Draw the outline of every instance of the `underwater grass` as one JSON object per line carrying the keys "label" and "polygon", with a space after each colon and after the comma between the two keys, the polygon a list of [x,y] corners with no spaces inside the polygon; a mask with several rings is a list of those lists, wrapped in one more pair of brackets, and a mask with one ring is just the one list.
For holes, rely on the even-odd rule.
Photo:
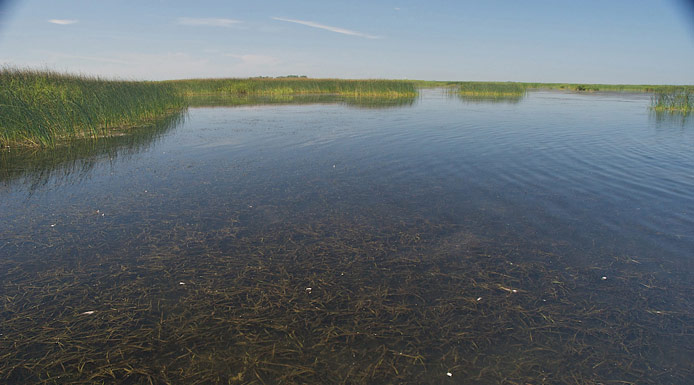
{"label": "underwater grass", "polygon": [[333,94],[347,96],[364,97],[368,96],[377,97],[394,97],[417,96],[417,89],[411,81],[371,79],[366,80],[324,79],[302,78],[231,78],[229,79],[194,79],[167,81],[163,83],[172,85],[181,93],[186,96],[195,95],[263,95],[267,96],[313,94]]}
{"label": "underwater grass", "polygon": [[184,106],[183,99],[171,85],[154,82],[120,81],[107,80],[96,77],[64,74],[50,71],[42,71],[5,68],[0,70],[0,146],[20,145],[39,146],[52,146],[61,141],[76,138],[106,136],[112,133],[114,129],[145,125],[156,119],[180,109]]}
{"label": "underwater grass", "polygon": [[651,97],[651,108],[656,111],[661,112],[678,112],[686,114],[694,110],[694,90],[682,89],[669,92],[658,92]]}
{"label": "underwater grass", "polygon": [[[333,215],[321,216],[308,215],[293,223],[281,221],[254,229],[242,223],[255,213],[249,207],[212,231],[179,225],[155,229],[145,222],[139,235],[124,238],[121,253],[71,255],[58,263],[50,254],[28,260],[11,252],[28,240],[18,239],[4,247],[10,257],[0,260],[0,320],[0,382],[9,383],[257,384],[462,383],[496,384],[553,383],[589,384],[610,383],[683,383],[694,373],[691,359],[694,334],[694,313],[686,291],[643,268],[637,257],[619,258],[597,266],[578,267],[551,252],[533,249],[534,259],[516,245],[476,237],[453,225],[429,222],[420,217],[403,223],[394,216],[378,226],[363,224],[363,218]],[[684,346],[680,360],[670,360],[672,346]],[[84,215],[73,223],[99,221],[99,215]],[[289,218],[291,211],[279,205],[273,208]],[[600,280],[604,271],[613,272],[607,280]]]}

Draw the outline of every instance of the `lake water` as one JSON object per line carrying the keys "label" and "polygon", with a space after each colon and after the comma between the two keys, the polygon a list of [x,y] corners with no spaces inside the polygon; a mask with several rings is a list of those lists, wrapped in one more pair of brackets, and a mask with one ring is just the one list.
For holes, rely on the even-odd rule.
{"label": "lake water", "polygon": [[656,115],[648,111],[648,94],[533,92],[521,100],[494,101],[462,100],[439,90],[423,90],[419,98],[376,105],[330,98],[288,100],[262,105],[201,102],[182,115],[126,135],[35,154],[5,149],[0,156],[0,382],[239,383],[622,383],[689,384],[694,376],[694,152],[694,122],[680,115]]}

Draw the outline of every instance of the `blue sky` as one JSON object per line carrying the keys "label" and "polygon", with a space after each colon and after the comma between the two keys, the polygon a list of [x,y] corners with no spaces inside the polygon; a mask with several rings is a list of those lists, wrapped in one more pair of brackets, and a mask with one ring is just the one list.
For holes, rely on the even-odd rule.
{"label": "blue sky", "polygon": [[0,0],[0,64],[23,67],[44,68],[132,79],[170,79],[174,78],[272,76],[295,74],[318,77],[365,78],[399,78],[441,80],[473,80],[611,83],[694,84],[694,14],[683,0],[634,0],[422,1],[283,1],[73,0]]}

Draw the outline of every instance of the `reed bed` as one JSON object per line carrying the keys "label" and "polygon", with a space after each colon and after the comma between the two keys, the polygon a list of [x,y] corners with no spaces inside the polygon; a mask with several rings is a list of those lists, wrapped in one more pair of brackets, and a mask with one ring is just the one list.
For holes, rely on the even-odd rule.
{"label": "reed bed", "polygon": [[686,114],[694,110],[694,90],[682,89],[669,92],[659,92],[653,95],[651,99],[651,108],[656,111],[661,112],[678,112]]}
{"label": "reed bed", "polygon": [[40,71],[5,68],[0,70],[0,146],[20,145],[39,146],[52,146],[61,141],[77,138],[106,136],[112,134],[114,129],[124,128],[148,124],[155,120],[180,109],[184,106],[184,100],[171,85],[163,83],[107,80],[96,77],[63,74],[49,71]]}
{"label": "reed bed", "polygon": [[441,87],[455,89],[461,87],[470,87],[471,91],[479,90],[483,93],[486,89],[491,93],[502,92],[504,87],[508,87],[512,93],[515,87],[519,93],[522,89],[529,90],[563,90],[585,92],[643,92],[647,93],[660,92],[670,92],[682,90],[694,91],[694,85],[644,85],[622,84],[598,84],[576,83],[549,83],[527,82],[471,82],[449,81],[422,81],[415,80],[411,81],[418,87],[425,88]]}
{"label": "reed bed", "polygon": [[465,82],[458,84],[456,92],[460,95],[478,97],[513,97],[524,96],[527,91],[527,87],[521,83],[502,83],[480,82]]}
{"label": "reed bed", "polygon": [[417,88],[412,82],[396,80],[353,80],[331,79],[293,78],[257,78],[239,79],[232,78],[228,79],[195,79],[168,81],[164,83],[174,86],[181,93],[186,96],[195,95],[263,95],[267,96],[313,94],[332,94],[345,96],[368,97],[404,97],[417,95]]}
{"label": "reed bed", "polygon": [[350,96],[330,94],[309,94],[287,95],[214,95],[195,95],[186,97],[186,102],[189,107],[227,107],[261,105],[290,105],[313,104],[340,104],[355,108],[376,109],[394,108],[413,105],[416,100],[416,96],[381,97],[379,96]]}

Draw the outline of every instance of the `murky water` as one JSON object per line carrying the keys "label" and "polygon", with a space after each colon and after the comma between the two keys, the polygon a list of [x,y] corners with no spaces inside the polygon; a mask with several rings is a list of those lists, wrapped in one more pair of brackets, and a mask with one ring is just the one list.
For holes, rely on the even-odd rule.
{"label": "murky water", "polygon": [[501,101],[459,100],[437,90],[425,90],[418,100],[390,101],[383,105],[307,97],[264,104],[201,100],[184,115],[132,134],[43,153],[2,152],[0,160],[0,382],[237,383],[628,383],[687,384],[694,376],[694,302],[691,298],[694,261],[694,124],[687,117],[649,114],[647,95],[534,92],[521,100]]}

